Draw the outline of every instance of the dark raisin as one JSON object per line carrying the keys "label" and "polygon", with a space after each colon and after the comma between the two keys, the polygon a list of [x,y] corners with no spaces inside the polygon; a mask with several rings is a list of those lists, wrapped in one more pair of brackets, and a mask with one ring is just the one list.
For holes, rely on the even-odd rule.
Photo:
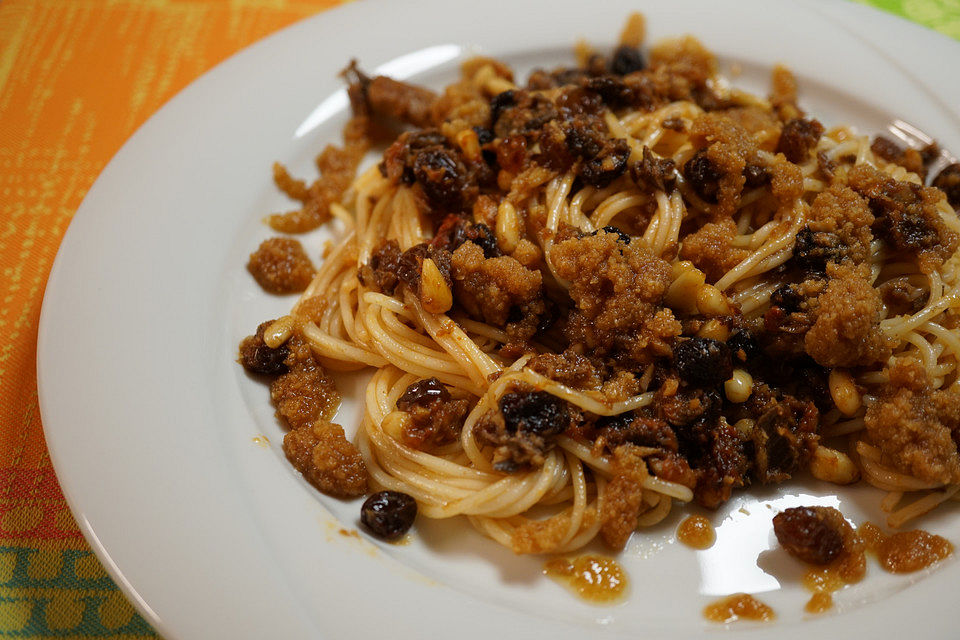
{"label": "dark raisin", "polygon": [[836,523],[819,509],[806,507],[795,507],[784,510],[773,518],[773,528],[780,545],[793,556],[810,563],[823,565],[833,561],[843,550],[843,535]]}
{"label": "dark raisin", "polygon": [[633,410],[610,416],[599,416],[595,424],[598,429],[603,429],[622,430],[627,428],[636,418],[636,414]]}
{"label": "dark raisin", "polygon": [[618,235],[617,242],[625,245],[629,245],[631,241],[631,237],[627,234],[620,230],[617,226],[608,225],[602,228],[607,233],[612,233]]}
{"label": "dark raisin", "polygon": [[683,175],[695,192],[705,201],[715,203],[719,189],[719,181],[723,174],[715,164],[709,159],[706,149],[701,149],[683,166]]}
{"label": "dark raisin", "polygon": [[726,344],[731,353],[732,357],[739,362],[747,363],[752,361],[761,356],[762,352],[756,339],[752,332],[744,327],[733,331]]}
{"label": "dark raisin", "polygon": [[818,272],[824,272],[828,262],[841,262],[845,256],[846,249],[836,234],[824,231],[816,232],[805,226],[797,232],[792,259],[795,264],[806,270]]}
{"label": "dark raisin", "polygon": [[432,147],[418,153],[413,165],[414,176],[423,189],[426,196],[434,206],[454,208],[458,207],[462,199],[462,194],[466,186],[465,169],[451,150],[440,147]]}
{"label": "dark raisin", "polygon": [[642,160],[632,165],[630,169],[633,180],[640,186],[644,186],[651,190],[670,191],[675,183],[675,162],[669,158],[661,158],[655,155],[648,147],[644,147]]}
{"label": "dark raisin", "polygon": [[533,392],[514,392],[503,394],[498,403],[507,430],[514,433],[520,431],[544,436],[562,433],[568,428],[570,421],[569,409],[566,402],[544,391]]}
{"label": "dark raisin", "polygon": [[626,171],[630,153],[630,149],[626,141],[622,139],[615,139],[611,143],[607,143],[600,154],[585,161],[581,166],[579,174],[587,183],[597,188],[603,188],[607,186]]}
{"label": "dark raisin", "polygon": [[397,408],[402,411],[406,411],[416,405],[424,406],[438,400],[442,402],[449,400],[450,394],[444,385],[435,377],[431,377],[417,381],[408,386],[404,393],[398,399],[396,403]]}
{"label": "dark raisin", "polygon": [[637,71],[642,71],[645,67],[645,63],[642,54],[638,48],[625,45],[621,45],[615,51],[610,62],[609,69],[611,73],[618,75],[625,75]]}
{"label": "dark raisin", "polygon": [[388,295],[393,295],[398,281],[397,273],[401,254],[398,242],[392,240],[382,240],[371,256],[368,264],[361,267],[358,275],[365,286],[372,288]]}
{"label": "dark raisin", "polygon": [[801,304],[803,303],[803,297],[792,284],[782,284],[773,291],[770,298],[770,304],[780,307],[787,313],[794,313],[800,311]]}
{"label": "dark raisin", "polygon": [[370,496],[363,504],[361,510],[361,522],[374,534],[383,539],[389,540],[398,538],[405,534],[411,527],[417,515],[417,505],[415,500],[407,494],[395,491],[381,491]]}
{"label": "dark raisin", "polygon": [[272,322],[264,322],[258,329],[257,333],[244,339],[240,345],[241,363],[249,372],[265,375],[275,376],[287,373],[288,367],[284,362],[290,352],[286,342],[275,348],[268,347],[263,340],[263,332]]}
{"label": "dark raisin", "polygon": [[480,223],[475,225],[466,233],[469,240],[480,246],[484,253],[485,258],[494,258],[503,255],[500,250],[494,233],[487,225]]}
{"label": "dark raisin", "polygon": [[771,174],[765,167],[755,164],[747,164],[743,172],[745,179],[745,186],[748,188],[758,188],[770,183],[771,179]]}
{"label": "dark raisin", "polygon": [[565,140],[568,150],[575,155],[584,158],[591,158],[597,156],[603,149],[603,140],[602,135],[590,127],[589,123],[581,119],[576,119],[564,127]]}
{"label": "dark raisin", "polygon": [[769,475],[778,472],[790,473],[796,468],[799,456],[797,438],[793,435],[791,427],[795,427],[795,419],[789,408],[781,403],[776,403],[762,414],[756,421],[756,428],[753,433],[756,438],[757,449],[763,449],[763,461],[761,472],[765,472]]}
{"label": "dark raisin", "polygon": [[816,145],[824,130],[823,126],[815,119],[811,120],[796,118],[786,123],[783,128],[776,151],[784,154],[789,162],[800,163],[806,160],[810,152]]}
{"label": "dark raisin", "polygon": [[584,83],[584,87],[589,90],[597,93],[605,104],[610,107],[615,109],[624,107],[630,105],[634,98],[632,90],[620,79],[610,76],[600,76],[587,79]]}
{"label": "dark raisin", "polygon": [[603,103],[601,98],[597,93],[587,90],[582,87],[569,87],[562,90],[555,101],[560,116],[564,119],[570,119],[578,116],[599,114],[603,108]]}
{"label": "dark raisin", "polygon": [[411,291],[419,291],[419,286],[422,261],[429,253],[428,244],[422,243],[412,247],[401,254],[397,262],[397,275],[400,281],[404,283]]}
{"label": "dark raisin", "polygon": [[955,208],[960,208],[960,164],[954,163],[942,170],[932,182],[932,186],[941,189],[946,195],[948,202]]}
{"label": "dark raisin", "polygon": [[871,145],[871,151],[877,156],[889,162],[898,163],[902,158],[904,151],[899,144],[888,138],[883,136],[876,136]]}
{"label": "dark raisin", "polygon": [[[615,240],[619,243],[625,245],[630,245],[631,237],[617,227],[612,225],[607,225],[601,229],[603,232],[615,234],[619,237]],[[600,231],[594,231],[584,235],[589,237],[596,236]]]}
{"label": "dark raisin", "polygon": [[507,90],[493,97],[490,102],[491,118],[491,129],[495,126],[503,110],[516,105],[516,98],[514,90]]}
{"label": "dark raisin", "polygon": [[474,126],[473,131],[477,134],[479,145],[485,145],[491,143],[495,137],[492,130],[488,128],[479,126]]}
{"label": "dark raisin", "polygon": [[732,365],[730,351],[727,345],[722,342],[705,338],[694,337],[677,343],[673,349],[674,365],[682,380],[695,387],[712,387],[718,385],[732,377]]}

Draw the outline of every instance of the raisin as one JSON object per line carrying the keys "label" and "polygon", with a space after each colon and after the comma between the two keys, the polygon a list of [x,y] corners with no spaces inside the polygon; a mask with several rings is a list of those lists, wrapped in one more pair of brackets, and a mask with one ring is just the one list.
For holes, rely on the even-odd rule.
{"label": "raisin", "polygon": [[803,296],[799,293],[795,287],[789,284],[782,284],[774,290],[770,297],[770,303],[781,308],[786,313],[794,313],[799,311],[803,301]]}
{"label": "raisin", "polygon": [[418,153],[413,165],[414,176],[433,205],[440,207],[455,208],[459,207],[466,185],[465,169],[455,156],[452,151],[441,147],[433,147]]}
{"label": "raisin", "polygon": [[[612,225],[606,225],[601,230],[602,232],[615,234],[619,237],[615,240],[619,243],[625,245],[629,245],[631,241],[631,236],[630,236],[617,227]],[[596,236],[600,231],[594,231],[584,235],[589,236]]]}
{"label": "raisin", "polygon": [[495,126],[501,114],[504,110],[517,104],[515,90],[507,90],[493,97],[490,102],[491,120],[491,129]]}
{"label": "raisin", "polygon": [[570,123],[564,128],[565,140],[568,150],[579,157],[588,158],[594,157],[602,151],[603,147],[602,137],[598,132],[591,128],[589,122],[582,119],[576,119]]}
{"label": "raisin", "polygon": [[625,75],[637,71],[642,71],[645,67],[645,63],[642,54],[638,48],[625,45],[621,45],[615,51],[610,62],[609,68],[610,72],[616,75]]}
{"label": "raisin", "polygon": [[478,142],[481,145],[485,145],[491,143],[495,138],[493,131],[489,128],[478,126],[473,127],[473,131],[477,134]]}
{"label": "raisin", "polygon": [[801,118],[796,118],[784,124],[776,151],[783,154],[792,163],[802,163],[808,156],[811,149],[815,147],[824,130],[823,126],[816,120],[808,120]]}
{"label": "raisin", "polygon": [[570,416],[567,403],[544,391],[533,392],[514,392],[503,394],[498,403],[507,430],[514,433],[519,431],[543,436],[554,435],[564,432],[570,424]]}
{"label": "raisin", "polygon": [[578,116],[599,114],[603,108],[603,102],[599,95],[582,87],[569,87],[562,90],[555,101],[561,118],[566,119],[571,119]]}
{"label": "raisin", "polygon": [[498,257],[502,255],[494,233],[486,224],[480,223],[475,225],[466,233],[469,240],[480,246],[484,253],[484,257],[488,259]]}
{"label": "raisin", "polygon": [[625,430],[637,417],[635,411],[629,411],[609,416],[600,416],[596,421],[595,425],[598,429]]}
{"label": "raisin", "polygon": [[747,164],[743,170],[743,174],[745,178],[745,186],[748,188],[756,188],[761,187],[771,182],[771,175],[768,169],[760,165],[754,164]]}
{"label": "raisin", "polygon": [[474,224],[460,215],[450,214],[443,221],[437,230],[434,238],[430,243],[431,251],[441,250],[452,253],[465,242],[472,241],[483,249],[485,258],[500,257],[502,253],[499,248],[493,231],[486,225],[482,223]]}
{"label": "raisin", "polygon": [[836,234],[829,232],[816,232],[805,226],[797,232],[792,259],[795,264],[806,270],[817,272],[825,271],[827,262],[841,262],[845,256],[845,248]]}
{"label": "raisin", "polygon": [[584,82],[584,88],[597,93],[605,104],[613,109],[617,109],[630,105],[634,99],[633,91],[621,80],[612,76],[600,76],[598,77],[591,77]]}
{"label": "raisin", "polygon": [[[821,565],[829,563],[843,552],[843,535],[835,519],[826,513],[824,508],[794,507],[785,510],[773,518],[773,528],[778,541],[788,553],[804,561]],[[843,516],[837,512],[841,521]]]}
{"label": "raisin", "polygon": [[756,338],[750,330],[745,328],[741,328],[733,331],[726,344],[731,353],[732,357],[739,362],[748,363],[761,356],[762,352]]}
{"label": "raisin", "polygon": [[630,153],[630,149],[626,141],[622,139],[615,139],[610,143],[606,144],[600,154],[585,161],[580,169],[579,175],[589,184],[597,188],[603,188],[607,186],[626,171]]}
{"label": "raisin", "polygon": [[246,337],[240,344],[241,363],[249,372],[265,375],[277,376],[288,372],[288,367],[284,362],[290,352],[286,342],[275,348],[268,347],[263,340],[263,333],[272,322],[261,323],[255,335]]}
{"label": "raisin", "polygon": [[395,491],[381,491],[370,496],[363,504],[361,510],[361,523],[379,538],[389,540],[398,538],[406,533],[411,527],[417,515],[417,505],[415,500],[410,496],[404,493]]}
{"label": "raisin", "polygon": [[732,376],[732,367],[730,351],[726,344],[712,339],[695,337],[682,341],[675,345],[673,351],[674,365],[681,378],[689,384],[696,387],[712,387],[720,384]]}
{"label": "raisin", "polygon": [[642,160],[632,165],[630,169],[632,179],[640,186],[645,186],[649,189],[667,192],[673,188],[675,181],[675,162],[669,158],[658,158],[648,147],[644,147]]}
{"label": "raisin", "polygon": [[719,181],[722,176],[722,172],[709,158],[705,149],[701,149],[694,154],[683,167],[683,175],[697,194],[707,202],[716,203],[719,189]]}
{"label": "raisin", "polygon": [[422,243],[412,247],[401,254],[397,262],[397,275],[400,281],[406,285],[410,290],[415,292],[419,290],[420,277],[422,261],[428,254],[428,245]]}
{"label": "raisin", "polygon": [[450,393],[442,383],[435,377],[420,380],[409,385],[405,391],[396,402],[397,408],[402,411],[406,411],[416,405],[426,405],[438,400],[444,402],[450,399]]}
{"label": "raisin", "polygon": [[401,254],[399,246],[396,240],[382,240],[371,256],[368,264],[361,267],[358,275],[364,285],[388,295],[392,296],[399,281],[397,276]]}
{"label": "raisin", "polygon": [[631,241],[631,237],[627,234],[620,230],[617,226],[608,225],[602,228],[604,232],[618,234],[617,242],[625,245],[629,245]]}

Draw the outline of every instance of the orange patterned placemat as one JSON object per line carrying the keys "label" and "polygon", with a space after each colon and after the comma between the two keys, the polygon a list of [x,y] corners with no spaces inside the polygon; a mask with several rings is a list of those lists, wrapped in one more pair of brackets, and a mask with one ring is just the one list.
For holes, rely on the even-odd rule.
{"label": "orange patterned placemat", "polygon": [[[102,168],[134,130],[174,94],[213,65],[244,46],[292,22],[339,3],[332,0],[7,0],[0,2],[0,636],[28,638],[156,638],[156,634],[130,606],[90,552],[68,510],[50,464],[38,413],[35,360],[37,325],[44,286],[58,246],[68,222]],[[906,16],[960,38],[960,2],[956,0],[859,0]]]}
{"label": "orange patterned placemat", "polygon": [[166,101],[202,73],[241,48],[286,25],[334,5],[339,0],[120,0],[5,0],[0,6],[0,337],[0,636],[35,638],[156,638],[156,634],[131,607],[92,555],[69,512],[54,475],[43,436],[37,404],[36,367],[36,333],[44,286],[60,241],[71,218],[100,171],[130,135]]}

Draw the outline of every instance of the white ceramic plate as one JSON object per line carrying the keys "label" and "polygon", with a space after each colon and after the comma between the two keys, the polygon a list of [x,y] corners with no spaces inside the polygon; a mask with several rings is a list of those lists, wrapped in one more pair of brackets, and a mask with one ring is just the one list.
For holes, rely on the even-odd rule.
{"label": "white ceramic plate", "polygon": [[[56,471],[81,528],[111,574],[150,622],[168,639],[360,637],[422,638],[447,634],[462,638],[545,636],[574,639],[597,629],[626,637],[697,637],[707,628],[700,610],[717,596],[737,591],[757,593],[779,613],[771,629],[784,638],[825,634],[945,637],[954,631],[952,587],[960,573],[953,559],[929,574],[895,578],[871,566],[867,580],[839,594],[835,611],[817,618],[804,617],[799,568],[771,543],[770,516],[785,505],[817,503],[838,505],[855,521],[877,516],[878,492],[868,489],[841,490],[807,481],[740,494],[712,518],[720,533],[716,547],[698,553],[674,543],[677,519],[634,538],[620,557],[633,583],[628,602],[604,609],[583,604],[540,574],[541,559],[515,556],[474,533],[464,522],[419,523],[411,545],[392,546],[338,532],[354,530],[359,506],[322,497],[293,472],[280,451],[282,432],[274,421],[266,388],[247,378],[235,361],[237,342],[262,320],[285,312],[293,300],[263,295],[243,268],[248,254],[268,232],[261,217],[289,205],[270,183],[270,163],[279,158],[300,175],[313,176],[312,158],[327,141],[337,141],[347,103],[336,74],[352,56],[366,68],[435,85],[453,79],[458,61],[475,52],[497,55],[523,69],[567,63],[576,38],[611,46],[629,10],[647,14],[651,39],[690,31],[743,73],[736,83],[764,93],[771,64],[784,61],[798,74],[804,106],[828,124],[850,122],[871,133],[896,116],[918,123],[954,150],[960,149],[960,88],[952,72],[960,58],[960,46],[927,30],[851,4],[832,2],[613,1],[589,6],[566,0],[489,0],[474,7],[429,0],[418,3],[362,2],[316,16],[258,43],[219,66],[173,99],[130,139],[94,185],[66,235],[48,284],[39,335],[39,385],[44,424]],[[951,507],[922,522],[924,526],[960,542],[960,517]],[[356,396],[346,381],[342,424],[355,425]],[[326,231],[306,237],[308,248],[316,254]],[[750,625],[740,625],[731,634],[752,634]]]}

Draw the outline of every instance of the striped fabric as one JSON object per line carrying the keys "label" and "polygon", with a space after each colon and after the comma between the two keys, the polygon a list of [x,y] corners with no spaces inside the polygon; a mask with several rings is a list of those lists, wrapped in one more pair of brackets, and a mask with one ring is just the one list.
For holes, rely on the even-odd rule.
{"label": "striped fabric", "polygon": [[[339,3],[333,0],[5,0],[0,3],[0,636],[18,638],[96,638],[141,639],[158,637],[118,591],[88,548],[68,510],[54,474],[44,440],[37,403],[36,370],[36,336],[43,289],[58,246],[68,222],[104,165],[141,123],[183,87],[218,62],[248,44],[288,24]],[[960,39],[960,0],[858,0],[903,15]]]}

